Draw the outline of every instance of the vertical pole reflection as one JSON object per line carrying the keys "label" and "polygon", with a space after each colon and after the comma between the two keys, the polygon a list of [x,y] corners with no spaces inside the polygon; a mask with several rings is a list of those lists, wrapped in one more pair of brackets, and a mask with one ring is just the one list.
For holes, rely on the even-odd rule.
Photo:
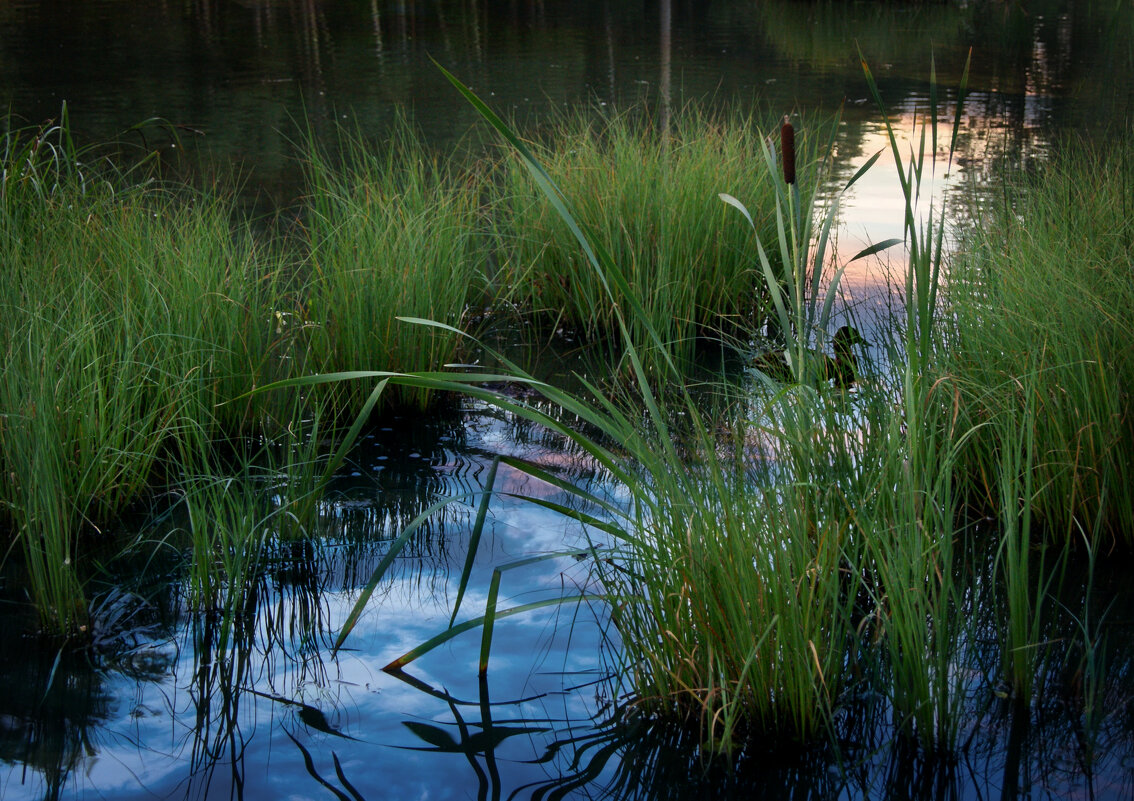
{"label": "vertical pole reflection", "polygon": [[610,100],[613,102],[616,98],[616,72],[614,52],[614,37],[613,24],[609,2],[604,2],[604,30],[606,38],[607,52],[608,91]]}
{"label": "vertical pole reflection", "polygon": [[378,6],[378,0],[371,0],[370,10],[374,35],[374,54],[380,65],[384,59],[384,51],[380,12]]}

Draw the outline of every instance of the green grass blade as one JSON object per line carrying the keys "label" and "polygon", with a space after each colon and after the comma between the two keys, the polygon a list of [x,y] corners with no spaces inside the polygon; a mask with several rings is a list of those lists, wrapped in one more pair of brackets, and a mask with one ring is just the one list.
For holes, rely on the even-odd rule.
{"label": "green grass blade", "polygon": [[879,150],[864,163],[844,186],[841,192],[845,192],[875,164],[883,151]]}
{"label": "green grass blade", "polygon": [[893,246],[903,244],[905,240],[897,238],[891,238],[871,245],[855,254],[852,258],[848,260],[848,264],[862,258],[865,258],[888,249]]}
{"label": "green grass blade", "polygon": [[337,652],[358,622],[374,591],[390,566],[417,530],[435,513],[446,506],[469,496],[465,495],[442,499],[430,505],[414,518],[391,544],[385,555],[375,569],[347,617],[339,634],[332,648],[332,656]]}
{"label": "green grass blade", "polygon": [[452,626],[460,609],[478,549],[494,487],[497,470],[501,457],[497,456],[491,463],[485,482],[475,521],[470,536],[465,560],[449,625]]}
{"label": "green grass blade", "polygon": [[[409,651],[386,665],[382,669],[389,672],[397,671],[444,643],[465,632],[484,625],[484,617],[478,617],[449,628]],[[598,601],[607,602],[611,600],[609,596],[598,594],[582,594],[542,600],[496,612],[493,618],[497,620],[535,610],[552,606],[576,603],[586,603]]]}
{"label": "green grass blade", "polygon": [[498,567],[493,573],[488,592],[483,620],[481,645],[479,663],[479,673],[482,677],[487,673],[492,637],[496,614],[496,607],[502,573]]}

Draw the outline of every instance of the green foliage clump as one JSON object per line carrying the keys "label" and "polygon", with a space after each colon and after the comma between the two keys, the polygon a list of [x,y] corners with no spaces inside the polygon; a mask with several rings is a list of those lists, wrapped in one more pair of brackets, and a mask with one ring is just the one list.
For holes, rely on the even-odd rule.
{"label": "green foliage clump", "polygon": [[[764,135],[779,132],[779,117],[764,122],[749,118],[714,119],[689,108],[675,117],[672,129],[660,134],[626,114],[612,116],[597,126],[582,117],[567,119],[554,127],[547,145],[536,149],[537,157],[557,184],[586,235],[607,250],[607,259],[618,265],[627,285],[611,287],[586,261],[572,233],[563,226],[552,200],[532,186],[520,158],[508,160],[503,184],[502,247],[506,255],[498,280],[521,307],[532,310],[549,330],[562,327],[590,338],[618,342],[616,309],[622,310],[635,347],[654,347],[648,326],[671,356],[691,356],[697,335],[739,334],[769,311],[760,269],[751,248],[749,235],[717,199],[723,189],[743,197],[755,211],[758,232],[774,238],[774,174],[763,155]],[[800,185],[812,188],[825,132],[820,126],[800,138]]]}
{"label": "green foliage clump", "polygon": [[[435,369],[455,360],[461,352],[461,336],[455,332],[406,324],[399,317],[427,318],[457,327],[465,317],[469,304],[484,298],[484,250],[479,247],[477,217],[481,180],[475,175],[462,178],[451,165],[428,155],[419,139],[405,126],[388,143],[375,149],[357,136],[340,135],[341,164],[332,164],[330,155],[309,140],[307,169],[310,188],[306,233],[311,261],[309,279],[304,294],[308,321],[319,328],[312,345],[311,366],[321,372],[363,369],[412,370]],[[425,389],[397,388],[387,397],[421,409],[437,398]],[[356,414],[370,390],[351,395],[357,384],[347,389],[346,408]]]}
{"label": "green foliage clump", "polygon": [[1069,143],[1033,176],[1006,179],[1001,197],[980,210],[982,225],[973,228],[949,274],[948,299],[952,319],[946,342],[944,370],[957,376],[964,395],[963,410],[976,432],[964,462],[975,501],[993,509],[1001,504],[994,476],[1007,444],[1001,434],[1007,429],[1028,430],[1035,445],[1029,496],[1014,503],[1028,502],[1035,517],[1051,534],[1072,538],[1104,532],[1129,545],[1134,527],[1134,506],[1128,490],[1134,480],[1134,394],[1134,324],[1128,311],[1134,303],[1132,192],[1134,188],[1134,149],[1122,138],[1102,153],[1087,143]]}
{"label": "green foliage clump", "polygon": [[233,231],[229,205],[201,194],[166,192],[139,170],[127,173],[73,146],[65,125],[33,131],[15,130],[5,136],[4,182],[0,189],[0,257],[6,267],[0,279],[0,509],[22,544],[34,598],[47,628],[68,633],[83,625],[84,615],[76,569],[76,542],[81,531],[112,519],[174,468],[167,457],[196,447],[228,422],[239,429],[244,421],[223,402],[255,386],[272,343],[265,259],[249,238]]}

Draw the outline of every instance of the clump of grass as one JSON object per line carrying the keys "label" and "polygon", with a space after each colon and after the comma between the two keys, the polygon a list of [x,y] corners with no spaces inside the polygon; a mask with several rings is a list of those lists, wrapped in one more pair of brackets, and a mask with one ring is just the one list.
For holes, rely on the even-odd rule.
{"label": "clump of grass", "polygon": [[196,611],[215,616],[228,623],[245,611],[254,598],[253,593],[270,533],[270,517],[265,512],[263,499],[255,486],[249,487],[234,479],[203,477],[190,483],[185,489],[186,531],[190,547],[188,584],[190,606]]}
{"label": "clump of grass", "polygon": [[[532,187],[522,157],[508,160],[503,184],[502,247],[507,256],[498,278],[520,306],[533,311],[548,331],[561,327],[621,349],[615,309],[621,309],[632,341],[649,360],[648,350],[654,346],[651,328],[668,354],[690,357],[699,334],[734,334],[748,329],[769,310],[760,272],[745,235],[715,198],[723,185],[744,196],[757,212],[756,226],[762,235],[774,236],[776,223],[773,210],[776,177],[763,156],[763,136],[778,131],[776,121],[737,117],[715,118],[689,107],[675,116],[673,128],[666,137],[637,122],[631,114],[614,114],[597,126],[581,115],[562,120],[534,153],[572,207],[576,220],[591,241],[601,243],[624,276],[625,286],[611,286],[586,260],[571,232],[564,227],[551,198]],[[801,133],[799,164],[802,184],[811,188],[828,135],[826,123],[814,123]]]}
{"label": "clump of grass", "polygon": [[[310,191],[306,230],[311,262],[305,295],[307,319],[320,327],[312,343],[311,365],[320,372],[374,367],[399,371],[435,368],[458,359],[462,342],[456,334],[440,329],[406,325],[397,316],[422,317],[456,326],[463,320],[468,304],[483,298],[485,256],[478,246],[479,177],[459,174],[452,164],[429,155],[405,122],[387,142],[377,147],[340,129],[338,143],[342,163],[332,163],[333,155],[311,138],[306,144]],[[437,397],[427,389],[400,387],[384,399],[423,408]],[[369,390],[348,397],[350,415],[358,411]]]}
{"label": "clump of grass", "polygon": [[[911,137],[917,143],[906,159],[900,148],[873,75],[863,59],[866,82],[885,119],[890,150],[897,169],[903,201],[904,240],[907,252],[904,319],[895,323],[891,360],[898,416],[890,421],[883,458],[884,492],[880,495],[879,519],[888,522],[880,536],[871,539],[871,562],[880,624],[886,632],[886,670],[891,704],[899,730],[929,751],[947,755],[955,753],[967,697],[965,678],[970,652],[963,643],[974,633],[967,611],[965,568],[959,512],[961,494],[955,477],[960,448],[974,433],[957,415],[956,387],[938,377],[938,296],[945,253],[945,210],[931,203],[927,209],[919,203],[923,190],[937,175],[939,108],[935,67],[931,66],[929,108]],[[956,101],[948,152],[949,162],[955,154],[967,77],[967,64]]]}
{"label": "clump of grass", "polygon": [[245,412],[218,411],[218,403],[257,384],[271,348],[270,312],[274,282],[259,249],[232,228],[230,209],[223,201],[190,193],[175,195],[144,179],[146,173],[118,170],[73,145],[65,121],[60,125],[5,135],[0,209],[0,255],[6,267],[0,279],[0,414],[0,506],[23,547],[33,597],[46,629],[67,635],[85,625],[84,602],[76,567],[78,537],[113,518],[173,469],[168,459],[220,430],[226,418],[237,429],[246,421]]}
{"label": "clump of grass", "polygon": [[999,456],[1012,444],[1002,442],[1004,427],[1029,431],[1035,448],[1028,497],[1034,521],[1048,533],[1072,540],[1097,531],[1129,545],[1134,527],[1134,504],[1127,489],[1134,480],[1129,454],[1134,452],[1134,415],[1129,388],[1134,381],[1133,325],[1126,311],[1134,300],[1134,283],[1130,276],[1131,190],[1134,185],[1134,149],[1121,138],[1102,153],[1086,143],[1060,148],[1051,162],[1029,177],[1006,177],[1001,199],[980,210],[982,224],[970,231],[960,256],[951,269],[948,296],[953,322],[948,333],[947,369],[965,378],[967,418],[981,430],[965,454],[964,467],[973,487],[972,496],[987,508],[998,507]]}
{"label": "clump of grass", "polygon": [[[863,441],[849,434],[828,389],[801,388],[771,396],[765,418],[774,421],[763,433],[772,440],[752,469],[745,464],[748,436],[721,452],[721,430],[705,416],[679,368],[662,347],[655,368],[674,389],[662,398],[652,390],[657,373],[648,368],[634,340],[634,324],[657,347],[663,338],[631,289],[626,273],[610,253],[587,237],[564,195],[538,161],[492,112],[454,80],[455,84],[513,146],[582,251],[585,266],[604,289],[605,306],[620,337],[635,386],[631,400],[583,381],[585,398],[538,381],[504,359],[506,375],[539,391],[551,404],[527,404],[478,385],[501,377],[481,373],[371,374],[382,381],[463,391],[565,436],[628,493],[617,501],[574,485],[520,459],[500,459],[574,495],[572,503],[537,502],[593,527],[596,589],[558,602],[600,599],[609,604],[622,644],[622,665],[640,706],[654,713],[695,721],[712,747],[731,752],[752,738],[773,733],[803,742],[828,729],[849,678],[845,668],[856,648],[858,621],[853,611],[863,593],[863,532],[847,499],[871,494],[853,467],[863,461]],[[497,609],[498,571],[483,616],[457,623],[463,580],[450,628],[391,664],[396,670],[460,632],[482,626],[482,671],[488,668],[488,649],[495,620],[536,606]],[[419,523],[415,520],[392,545],[338,638],[343,642],[388,565]],[[495,470],[490,471],[477,521],[483,520]],[[311,377],[309,383],[335,379]]]}
{"label": "clump of grass", "polygon": [[[618,574],[599,564],[602,585],[619,599],[611,610],[636,701],[645,710],[696,722],[708,746],[730,754],[754,741],[810,742],[829,730],[847,688],[861,678],[846,668],[857,660],[863,586],[864,530],[850,499],[861,494],[860,473],[845,471],[848,464],[861,462],[863,442],[849,435],[834,403],[818,391],[804,389],[767,398],[761,423],[736,426],[744,438],[722,457],[706,453],[703,464],[659,461],[656,449],[635,455],[643,464],[638,480],[650,506],[626,523],[628,555]],[[700,448],[711,447],[718,434],[706,429],[693,436]]]}

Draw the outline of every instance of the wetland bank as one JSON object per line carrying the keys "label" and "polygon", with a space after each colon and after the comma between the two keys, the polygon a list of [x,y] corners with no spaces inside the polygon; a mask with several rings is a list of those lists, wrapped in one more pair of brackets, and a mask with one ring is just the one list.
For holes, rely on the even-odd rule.
{"label": "wetland bank", "polygon": [[[1130,452],[1130,185],[1131,11],[1126,4],[667,4],[512,4],[506,10],[456,2],[422,5],[273,3],[133,8],[127,25],[112,4],[75,7],[71,21],[38,4],[3,9],[13,114],[49,125],[9,123],[5,140],[1,503],[4,511],[3,797],[752,797],[1123,797],[1130,794]],[[112,25],[120,37],[79,86],[18,41],[83,42]],[[850,323],[862,332],[852,390],[821,379],[835,329]],[[790,110],[797,150],[796,183],[784,183],[780,118]],[[861,271],[881,255],[900,303]],[[793,378],[772,381],[755,366],[781,352]],[[160,97],[144,76],[159,51],[169,87]],[[904,241],[847,266],[848,255],[893,237]],[[228,157],[245,159],[242,183],[214,165]]]}

